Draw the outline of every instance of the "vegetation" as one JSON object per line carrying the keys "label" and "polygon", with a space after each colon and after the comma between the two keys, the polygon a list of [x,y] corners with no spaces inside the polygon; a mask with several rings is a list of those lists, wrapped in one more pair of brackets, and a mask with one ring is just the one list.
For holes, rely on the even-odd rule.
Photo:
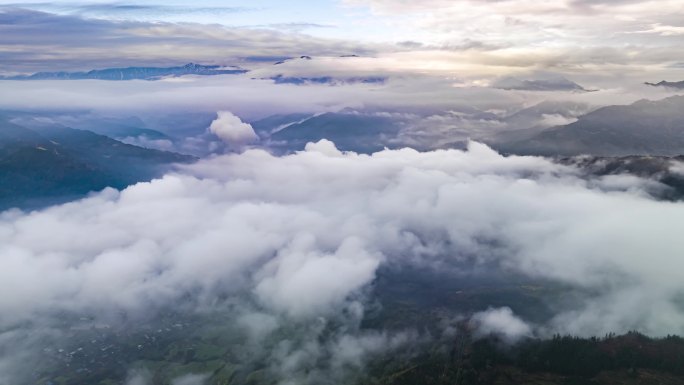
{"label": "vegetation", "polygon": [[460,335],[449,349],[437,349],[399,364],[390,358],[374,362],[364,383],[392,385],[424,384],[447,385],[512,384],[557,384],[561,385],[610,384],[676,384],[684,382],[684,339],[675,335],[659,339],[650,338],[636,332],[631,332],[623,336],[608,335],[603,338],[583,338],[557,335],[548,340],[528,339],[511,346],[494,337],[471,341],[467,334]]}
{"label": "vegetation", "polygon": [[149,180],[160,175],[173,163],[186,163],[194,161],[193,157],[128,145],[113,139],[87,131],[57,126],[39,130],[29,129],[12,123],[0,117],[0,210],[16,207],[30,209],[61,202],[80,197],[92,191],[98,191],[108,187],[122,189],[137,182]]}

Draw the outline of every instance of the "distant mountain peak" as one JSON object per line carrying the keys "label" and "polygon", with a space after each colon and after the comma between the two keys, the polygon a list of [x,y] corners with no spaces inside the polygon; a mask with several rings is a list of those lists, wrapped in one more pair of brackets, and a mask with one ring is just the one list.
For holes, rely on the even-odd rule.
{"label": "distant mountain peak", "polygon": [[659,87],[664,87],[680,89],[684,89],[684,81],[671,82],[663,80],[657,83],[644,82],[646,83],[643,83],[650,86]]}
{"label": "distant mountain peak", "polygon": [[507,90],[543,91],[580,91],[585,92],[589,91],[580,85],[562,76],[560,76],[542,79],[522,79],[515,77],[508,77],[502,78],[493,83],[491,87]]}
{"label": "distant mountain peak", "polygon": [[322,76],[304,77],[290,76],[286,76],[282,74],[279,74],[268,78],[278,84],[310,85],[312,84],[327,85],[365,84],[385,84],[389,78],[381,76],[368,76],[346,77]]}
{"label": "distant mountain peak", "polygon": [[306,55],[302,55],[298,57],[293,57],[281,60],[278,61],[273,64],[275,65],[279,65],[284,64],[287,62],[295,60],[305,60],[307,61],[312,60],[314,59],[310,56]]}

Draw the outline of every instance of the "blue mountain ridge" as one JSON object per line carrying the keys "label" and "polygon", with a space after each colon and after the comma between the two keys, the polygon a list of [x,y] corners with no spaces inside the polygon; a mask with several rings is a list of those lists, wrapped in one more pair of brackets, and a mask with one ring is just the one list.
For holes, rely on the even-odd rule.
{"label": "blue mountain ridge", "polygon": [[101,69],[84,72],[40,72],[29,75],[24,75],[0,77],[1,80],[82,80],[87,79],[116,81],[129,80],[156,80],[166,77],[179,77],[187,75],[198,75],[205,76],[244,74],[249,71],[238,67],[227,67],[216,65],[204,65],[192,63],[185,64],[187,65],[172,67],[138,67],[116,68]]}

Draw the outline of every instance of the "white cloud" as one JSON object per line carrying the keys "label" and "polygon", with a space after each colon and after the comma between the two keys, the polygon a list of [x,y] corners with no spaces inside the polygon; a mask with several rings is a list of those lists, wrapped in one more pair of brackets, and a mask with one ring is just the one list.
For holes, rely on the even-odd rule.
{"label": "white cloud", "polygon": [[671,36],[684,35],[684,27],[667,25],[663,25],[659,23],[655,23],[657,24],[652,25],[650,29],[641,31],[636,31],[636,33],[657,34],[664,36]]}
{"label": "white cloud", "polygon": [[515,315],[511,309],[507,307],[493,309],[477,313],[472,316],[472,321],[477,327],[477,332],[481,335],[487,335],[494,334],[499,336],[508,342],[514,342],[523,337],[532,337],[532,328],[524,321]]}
{"label": "white cloud", "polygon": [[[642,68],[650,58],[660,57],[661,67],[679,59],[673,54],[681,44],[681,35],[677,26],[682,16],[681,4],[678,0],[592,1],[556,0],[542,2],[530,0],[486,1],[478,0],[436,0],[416,2],[397,0],[346,0],[349,6],[368,8],[387,24],[393,26],[398,39],[419,41],[430,46],[459,46],[461,42],[476,41],[480,47],[485,47],[483,52],[473,52],[464,58],[468,64],[499,66],[502,74],[516,73],[516,66],[531,69],[555,69],[561,71],[572,69],[585,73],[591,65],[608,73],[615,64],[629,66],[639,62]],[[649,34],[633,35],[652,25],[658,25]],[[665,46],[670,53],[661,52]]]}
{"label": "white cloud", "polygon": [[[3,257],[0,291],[13,295],[0,297],[0,326],[5,328],[38,318],[47,324],[60,313],[90,314],[102,319],[123,311],[130,315],[151,313],[189,297],[200,308],[226,298],[237,308],[235,324],[249,332],[253,351],[263,350],[261,337],[286,324],[302,333],[288,333],[289,339],[270,346],[270,361],[283,378],[316,383],[312,373],[303,369],[316,357],[328,357],[330,366],[336,341],[340,342],[339,360],[353,366],[357,356],[399,344],[391,337],[364,337],[358,327],[371,292],[367,290],[381,267],[410,264],[461,269],[473,263],[515,272],[576,288],[590,294],[571,307],[558,309],[554,318],[536,332],[569,332],[586,335],[637,329],[650,334],[684,333],[684,310],[677,304],[684,287],[681,279],[684,214],[684,203],[657,202],[640,191],[648,183],[634,178],[629,186],[585,182],[575,169],[533,157],[503,157],[482,144],[471,143],[468,151],[419,152],[408,148],[365,155],[335,151],[330,143],[322,142],[298,153],[278,158],[259,149],[208,159],[157,180],[132,186],[121,192],[108,190],[83,200],[31,213],[11,211],[0,214],[0,253]],[[502,332],[509,338],[529,333],[529,328],[505,308],[476,315],[483,329]],[[331,337],[326,328],[334,318],[346,326]]]}
{"label": "white cloud", "polygon": [[149,22],[123,18],[115,21],[95,18],[84,18],[72,15],[60,15],[24,9],[18,4],[9,7],[0,5],[0,18],[3,22],[1,47],[3,51],[3,71],[28,73],[42,71],[76,70],[85,71],[97,68],[161,65],[180,65],[191,62],[208,64],[231,65],[243,64],[247,66],[254,64],[250,59],[298,56],[302,54],[336,56],[352,53],[361,54],[375,52],[371,45],[347,41],[322,39],[299,33],[287,33],[264,28],[228,27],[213,23],[203,24],[191,21],[191,15],[181,10],[180,15],[186,17],[183,22]]}
{"label": "white cloud", "polygon": [[[277,259],[266,265],[261,272],[265,276],[255,288],[258,297],[272,307],[288,311],[292,316],[307,315],[326,307],[333,306],[338,307],[350,293],[371,281],[382,257],[378,255],[369,255],[367,249],[359,238],[351,237],[343,240],[333,255],[321,255],[316,246],[316,237],[311,235],[304,235],[294,238],[290,247],[279,251],[290,255],[286,258]],[[288,250],[291,246],[294,250]],[[335,276],[334,280],[329,278]]]}
{"label": "white cloud", "polygon": [[[470,0],[413,2],[390,0],[349,0],[346,4],[372,9],[376,14],[335,29],[340,36],[356,36],[359,26],[371,25],[378,36],[388,36],[390,41],[359,43],[261,29],[228,27],[214,24],[94,20],[14,9],[5,9],[0,16],[9,21],[3,27],[5,70],[12,73],[63,70],[85,70],[136,65],[179,65],[189,62],[228,65],[239,65],[266,73],[278,73],[270,58],[295,57],[302,55],[337,58],[341,55],[355,54],[379,58],[375,61],[364,58],[322,63],[328,72],[339,75],[348,65],[355,66],[358,74],[386,75],[407,72],[415,76],[428,73],[444,76],[472,77],[514,75],[521,72],[544,69],[570,76],[589,73],[606,77],[641,77],[645,71],[663,73],[682,56],[681,7],[678,0],[601,2],[555,0],[542,3],[529,0],[489,1]],[[288,63],[289,71],[296,71],[297,64]],[[378,74],[377,66],[381,61],[384,72]],[[600,15],[601,23],[594,22]]]}
{"label": "white cloud", "polygon": [[672,161],[670,167],[670,172],[674,173],[678,175],[684,176],[684,162],[678,161]]}
{"label": "white cloud", "polygon": [[125,385],[149,385],[150,381],[150,377],[149,373],[142,371],[132,371],[128,376],[126,380]]}
{"label": "white cloud", "polygon": [[189,374],[182,376],[172,380],[170,385],[204,385],[209,377],[209,375],[205,374]]}
{"label": "white cloud", "polygon": [[[682,286],[675,272],[682,240],[677,234],[684,205],[655,201],[638,194],[638,183],[625,193],[615,192],[625,186],[607,186],[604,192],[576,177],[573,170],[533,157],[502,157],[485,146],[473,143],[468,152],[442,151],[421,153],[411,150],[383,151],[372,156],[319,152],[325,141],[300,153],[279,158],[258,150],[217,158],[186,167],[182,173],[130,187],[122,192],[106,191],[91,198],[30,214],[4,213],[0,225],[5,268],[1,271],[0,289],[16,294],[0,298],[1,323],[12,323],[47,309],[111,308],[146,309],[151,303],[162,304],[189,290],[208,292],[252,292],[265,308],[300,318],[333,312],[347,297],[372,281],[379,264],[401,262],[400,256],[428,249],[441,250],[455,262],[472,256],[499,263],[509,268],[587,288],[604,288],[609,281],[614,289],[644,288],[652,306],[667,303]],[[618,312],[611,323],[593,325],[587,332],[638,327],[631,315]],[[654,315],[647,331],[655,333],[676,332]],[[500,247],[493,249],[481,239],[496,239]],[[433,239],[427,244],[414,243],[421,239]]]}
{"label": "white cloud", "polygon": [[244,122],[238,117],[228,111],[219,111],[217,114],[217,119],[212,122],[209,128],[209,131],[217,136],[228,145],[235,148],[241,148],[246,145],[253,143],[259,140],[259,138],[250,124]]}

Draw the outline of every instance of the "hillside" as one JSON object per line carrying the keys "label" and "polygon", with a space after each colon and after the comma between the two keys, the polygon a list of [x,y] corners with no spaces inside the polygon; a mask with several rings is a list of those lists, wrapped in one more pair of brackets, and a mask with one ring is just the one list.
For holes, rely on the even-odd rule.
{"label": "hillside", "polygon": [[388,145],[389,140],[397,136],[399,129],[395,121],[387,117],[362,115],[351,113],[325,113],[287,126],[271,134],[269,138],[273,147],[278,149],[295,150],[301,150],[309,142],[316,142],[322,139],[332,140],[340,150],[362,152],[367,153],[381,150]]}
{"label": "hillside", "polygon": [[86,131],[55,126],[38,129],[30,129],[0,119],[0,210],[12,207],[32,208],[63,201],[108,187],[123,188],[131,184],[158,176],[162,171],[172,163],[193,161],[193,157],[138,147],[122,143],[111,138]]}
{"label": "hillside", "polygon": [[583,116],[573,123],[548,129],[526,139],[494,144],[497,149],[509,153],[552,156],[557,155],[573,155],[586,154],[603,156],[650,155],[670,156],[681,155],[684,151],[684,96],[675,96],[657,101],[642,100],[628,106],[610,106],[599,109]]}
{"label": "hillside", "polygon": [[546,340],[534,339],[525,340],[512,345],[507,344],[493,336],[483,339],[473,339],[467,330],[463,330],[450,344],[450,349],[436,349],[425,351],[410,359],[403,359],[397,356],[373,362],[370,371],[371,375],[360,383],[403,385],[414,384],[447,385],[489,385],[493,384],[506,385],[531,384],[558,385],[634,385],[654,384],[669,385],[681,384],[684,380],[684,339],[672,335],[661,339],[653,339],[634,332],[619,336],[610,335],[603,338],[554,337]]}

